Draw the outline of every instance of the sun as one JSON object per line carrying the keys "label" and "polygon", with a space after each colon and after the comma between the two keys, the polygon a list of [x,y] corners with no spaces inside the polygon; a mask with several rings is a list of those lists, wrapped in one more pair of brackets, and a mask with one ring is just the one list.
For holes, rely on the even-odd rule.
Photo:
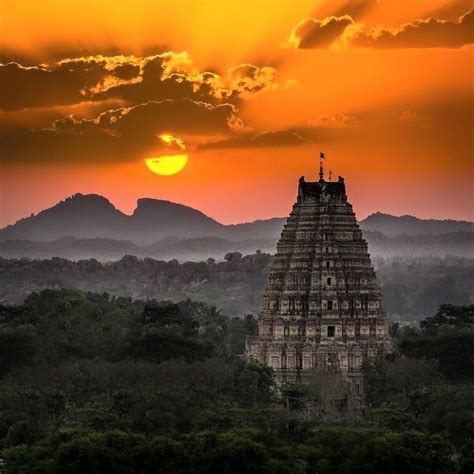
{"label": "sun", "polygon": [[146,166],[154,173],[164,176],[168,176],[176,174],[181,171],[186,166],[188,159],[188,155],[179,152],[187,149],[183,141],[169,134],[163,134],[158,137],[168,150],[166,151],[175,151],[179,154],[168,154],[151,157],[145,159]]}
{"label": "sun", "polygon": [[180,172],[185,166],[188,160],[187,155],[183,154],[178,155],[162,155],[162,156],[146,158],[145,161],[147,167],[153,172],[160,175],[164,176],[168,176],[176,174]]}

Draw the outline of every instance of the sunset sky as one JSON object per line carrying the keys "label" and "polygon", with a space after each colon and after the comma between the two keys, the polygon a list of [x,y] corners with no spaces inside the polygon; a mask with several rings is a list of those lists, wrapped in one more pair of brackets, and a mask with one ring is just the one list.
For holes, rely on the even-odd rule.
{"label": "sunset sky", "polygon": [[[286,215],[294,202],[298,178],[304,174],[307,180],[316,178],[320,150],[327,154],[326,168],[346,179],[349,197],[360,219],[375,211],[429,218],[474,219],[473,70],[474,12],[471,1],[457,0],[186,0],[110,0],[0,0],[0,227],[37,212],[77,192],[102,194],[123,212],[132,213],[138,197],[165,199],[195,207],[221,222],[232,223]],[[157,175],[146,166],[145,158],[187,153],[187,162],[182,171],[170,176]],[[177,138],[163,141],[162,135]]]}

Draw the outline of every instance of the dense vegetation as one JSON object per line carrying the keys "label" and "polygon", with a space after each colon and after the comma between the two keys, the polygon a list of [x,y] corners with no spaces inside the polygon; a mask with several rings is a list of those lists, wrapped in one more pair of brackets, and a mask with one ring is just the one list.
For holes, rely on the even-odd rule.
{"label": "dense vegetation", "polygon": [[[177,302],[188,298],[213,305],[228,315],[237,315],[249,312],[257,313],[260,309],[261,299],[266,283],[266,273],[272,260],[271,254],[260,253],[243,256],[238,252],[227,254],[226,260],[219,262],[212,260],[180,263],[176,260],[162,261],[149,258],[139,259],[133,256],[127,256],[116,262],[101,263],[92,259],[75,262],[59,258],[48,260],[12,260],[0,258],[0,303],[19,304],[29,293],[47,288],[68,288],[143,299],[167,299]],[[434,313],[440,304],[447,303],[458,305],[472,304],[474,300],[472,284],[474,277],[474,259],[454,257],[433,258],[397,259],[375,259],[375,264],[384,295],[386,312],[390,315],[398,315],[401,321],[418,321]]]}
{"label": "dense vegetation", "polygon": [[365,366],[367,406],[362,413],[354,414],[332,401],[329,394],[339,389],[333,374],[320,371],[313,384],[275,389],[270,369],[242,360],[245,337],[257,331],[254,317],[229,318],[207,305],[187,300],[179,303],[147,301],[67,290],[48,290],[30,295],[21,306],[0,306],[0,437],[3,448],[4,470],[9,473],[46,473],[65,472],[118,473],[152,472],[175,473],[368,473],[373,472],[420,473],[472,473],[474,432],[474,358],[474,307],[443,306],[434,317],[426,319],[419,330],[393,326],[397,352]]}
{"label": "dense vegetation", "polygon": [[443,258],[438,257],[420,258],[415,259],[411,258],[376,259],[374,263],[383,292],[385,308],[390,316],[398,315],[402,321],[419,321],[435,313],[441,304],[464,305],[474,304],[474,289],[472,283],[474,279],[474,259],[447,256]]}

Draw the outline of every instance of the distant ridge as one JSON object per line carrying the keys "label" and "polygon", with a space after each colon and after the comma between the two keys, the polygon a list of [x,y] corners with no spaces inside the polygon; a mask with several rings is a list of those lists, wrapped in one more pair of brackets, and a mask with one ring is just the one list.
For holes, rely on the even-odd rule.
{"label": "distant ridge", "polygon": [[[276,218],[232,225],[224,225],[191,207],[169,201],[149,198],[140,198],[132,215],[126,215],[120,211],[105,197],[95,194],[82,194],[78,193],[39,213],[22,219],[0,230],[0,240],[22,240],[46,242],[69,237],[80,239],[90,239],[97,238],[127,241],[140,245],[149,245],[168,237],[182,238],[218,237],[233,241],[246,241],[254,239],[274,239],[279,237],[286,218]],[[474,223],[464,221],[444,220],[425,220],[410,216],[398,217],[381,213],[374,213],[359,223],[364,231],[379,232],[389,237],[400,235],[439,234],[474,231]]]}
{"label": "distant ridge", "polygon": [[85,195],[78,193],[61,201],[52,207],[44,210],[35,215],[21,219],[14,224],[0,230],[0,239],[28,239],[38,241],[47,241],[69,236],[80,237],[112,237],[122,230],[126,224],[128,216],[116,209],[110,201],[104,197],[96,194],[89,194]]}
{"label": "distant ridge", "polygon": [[440,234],[458,232],[474,232],[474,223],[466,221],[425,219],[421,219],[410,215],[404,215],[399,217],[378,212],[368,216],[368,217],[360,222],[362,229],[370,231],[378,231],[390,237],[401,235],[436,234]]}
{"label": "distant ridge", "polygon": [[132,215],[126,215],[120,211],[105,197],[95,194],[85,194],[77,193],[42,211],[35,215],[23,218],[15,223],[0,230],[0,240],[24,240],[44,242],[70,237],[80,239],[105,238],[117,240],[127,240],[137,244],[151,244],[166,237],[189,238],[208,236],[220,237],[232,240],[246,240],[260,238],[273,238],[279,235],[284,219],[277,218],[233,225],[224,225],[209,217],[200,211],[190,207],[169,201],[149,198],[141,198],[137,200],[137,206]]}

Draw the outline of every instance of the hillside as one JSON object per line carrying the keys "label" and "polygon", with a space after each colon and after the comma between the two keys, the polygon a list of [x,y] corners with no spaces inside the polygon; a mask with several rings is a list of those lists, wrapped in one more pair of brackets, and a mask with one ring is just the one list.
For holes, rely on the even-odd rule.
{"label": "hillside", "polygon": [[420,219],[411,215],[395,216],[378,212],[368,216],[368,217],[360,222],[361,228],[368,231],[378,231],[390,237],[401,235],[434,234],[441,234],[457,232],[474,232],[474,223],[466,221],[425,219]]}
{"label": "hillside", "polygon": [[[268,242],[279,238],[286,218],[274,218],[233,225],[223,225],[196,209],[169,201],[147,198],[138,199],[136,208],[131,215],[127,215],[116,209],[112,203],[103,196],[92,194],[87,195],[75,194],[52,207],[19,221],[0,230],[0,241],[15,240],[19,241],[48,242],[66,238],[83,239],[112,239],[116,241],[130,241],[125,244],[115,244],[111,247],[124,246],[134,253],[133,245],[149,246],[170,237],[177,239],[208,238],[224,239],[230,243],[214,242],[224,252],[234,250],[246,251],[248,247],[239,243],[257,239],[267,241],[263,244],[269,251]],[[461,232],[473,234],[474,224],[470,222],[447,220],[425,220],[410,216],[395,217],[377,212],[360,222],[361,228],[368,232],[377,232],[386,237],[425,235],[455,234]],[[159,255],[146,251],[137,251],[141,255]],[[64,247],[65,241],[59,241],[58,248]],[[98,241],[90,243],[94,247],[102,243]],[[208,241],[204,241],[200,243],[211,248]],[[12,244],[18,248],[25,244]],[[71,245],[77,247],[77,243],[70,241]],[[195,242],[187,242],[191,245],[199,245]],[[425,237],[430,242],[434,237]],[[79,245],[87,246],[87,242],[83,242]],[[230,242],[239,242],[238,246]],[[202,254],[202,249],[196,253]]]}
{"label": "hillside", "polygon": [[195,209],[168,201],[145,198],[137,200],[137,206],[132,215],[127,215],[118,210],[104,197],[92,194],[88,195],[76,194],[37,214],[20,220],[16,223],[0,230],[0,240],[17,240],[51,241],[65,237],[86,238],[105,238],[123,240],[131,240],[137,243],[152,243],[159,239],[170,236],[189,237],[207,235],[216,235],[222,232],[224,226]]}
{"label": "hillside", "polygon": [[[247,312],[259,313],[261,306],[261,297],[266,285],[268,268],[274,258],[269,254],[261,253],[243,256],[239,253],[231,253],[221,263],[210,259],[199,262],[188,262],[180,263],[176,260],[163,261],[147,258],[142,259],[128,255],[117,261],[102,263],[94,259],[74,261],[58,258],[46,260],[8,259],[0,258],[0,304],[20,303],[32,291],[66,288],[144,299],[153,298],[177,301],[188,298],[214,305],[229,315],[238,315]],[[399,315],[405,320],[413,320],[428,315],[444,302],[455,304],[467,304],[473,302],[472,280],[474,276],[474,259],[456,257],[434,258],[423,257],[406,259],[375,259],[377,274],[382,286],[386,311],[390,315]]]}

